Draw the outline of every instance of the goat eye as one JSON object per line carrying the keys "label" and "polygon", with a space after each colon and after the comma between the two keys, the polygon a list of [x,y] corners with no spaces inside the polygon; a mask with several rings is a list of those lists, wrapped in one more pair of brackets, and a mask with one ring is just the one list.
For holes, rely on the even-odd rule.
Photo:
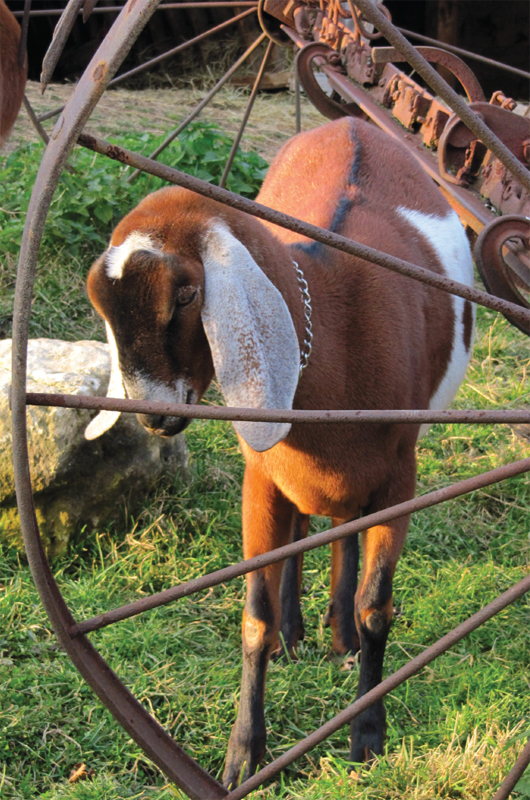
{"label": "goat eye", "polygon": [[177,294],[176,299],[176,306],[184,306],[190,304],[195,298],[197,294],[197,289],[191,289],[189,290],[183,290]]}

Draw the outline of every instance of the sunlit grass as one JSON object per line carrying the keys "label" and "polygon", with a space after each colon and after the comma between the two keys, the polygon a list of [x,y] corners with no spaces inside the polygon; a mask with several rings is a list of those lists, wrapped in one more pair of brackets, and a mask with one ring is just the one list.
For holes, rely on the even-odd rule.
{"label": "sunlit grass", "polygon": [[[356,777],[347,775],[348,729],[341,730],[252,797],[310,800],[358,797],[373,800],[400,798],[486,800],[512,765],[530,726],[530,600],[522,598],[389,695],[387,755]],[[102,707],[57,645],[25,564],[14,552],[5,552],[0,565],[0,797],[56,800],[97,800],[181,798]],[[122,524],[85,538],[81,533],[67,557],[53,565],[61,588],[76,617],[83,618],[240,560],[240,489],[244,464],[229,423],[195,421],[188,431],[191,475],[161,482],[135,517],[124,512]],[[240,624],[245,582],[239,579],[93,634],[91,640],[136,695],[194,758],[219,778],[238,700],[240,672]],[[522,577],[530,564],[530,493],[525,475],[415,515],[395,579],[395,604],[399,609],[387,648],[386,673],[394,671]],[[269,736],[266,760],[270,761],[353,701],[358,670],[345,671],[341,662],[329,657],[330,632],[322,626],[329,592],[329,553],[322,549],[306,555],[302,601],[307,633],[297,661],[271,664],[268,679],[266,713]],[[434,426],[418,447],[418,490],[421,494],[530,454],[529,431],[522,426]],[[473,362],[457,400],[456,407],[519,407],[528,403],[526,372],[529,360],[528,339],[491,312],[481,310]],[[56,289],[52,282],[36,296],[35,323],[56,333],[61,321],[47,316]],[[92,337],[96,323],[85,307],[78,317],[65,312],[64,333]],[[93,780],[68,785],[69,772],[79,762],[96,771]],[[53,281],[70,281],[72,311],[80,295],[81,276],[56,272]],[[326,520],[314,520],[312,530],[325,529]],[[530,795],[521,783],[520,799]]]}

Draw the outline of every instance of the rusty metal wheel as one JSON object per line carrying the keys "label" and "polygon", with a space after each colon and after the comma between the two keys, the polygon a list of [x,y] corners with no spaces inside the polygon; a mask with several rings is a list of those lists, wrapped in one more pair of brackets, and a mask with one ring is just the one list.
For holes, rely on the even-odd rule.
{"label": "rusty metal wheel", "polygon": [[[28,458],[26,403],[140,411],[153,410],[155,405],[128,400],[26,394],[27,345],[32,294],[40,243],[51,200],[71,149],[78,144],[210,197],[386,268],[505,314],[526,332],[530,331],[529,305],[513,294],[505,298],[492,296],[335,234],[279,213],[155,162],[157,151],[148,159],[82,133],[85,124],[105,89],[111,84],[125,56],[157,6],[157,0],[128,0],[76,87],[47,146],[31,196],[21,248],[14,312],[12,399],[13,449],[17,498],[27,556],[36,587],[62,647],[105,706],[152,761],[189,797],[204,800],[226,797],[239,800],[339,728],[530,589],[530,575],[524,579],[399,670],[230,794],[189,756],[132,695],[88,640],[88,633],[250,571],[340,539],[360,530],[467,493],[508,477],[530,471],[530,459],[521,460],[356,521],[186,583],[83,622],[75,620],[50,569],[40,537],[33,500]],[[399,421],[405,423],[461,421],[468,422],[529,422],[528,410],[449,411],[251,412],[239,410],[186,406],[185,415],[207,418],[315,422]],[[436,89],[441,91],[469,127],[529,189],[530,175],[493,134],[457,95],[452,94],[434,71],[369,0],[356,0],[356,6]],[[44,84],[48,81],[72,20],[85,3],[87,11],[95,6],[92,0],[70,0],[43,70]],[[328,60],[323,70],[346,103],[370,110],[358,87],[346,87],[344,75],[338,74]],[[530,760],[529,743],[494,798],[505,800]],[[528,230],[513,222],[511,229],[490,228],[481,240],[480,251],[494,231],[498,234],[496,252],[501,252],[503,243],[513,237],[528,240]],[[235,64],[200,104],[166,140],[167,145],[196,115],[236,69]],[[463,213],[470,215],[475,207],[461,193],[456,195]],[[267,48],[251,97],[255,97],[273,42]],[[241,59],[255,50],[268,34],[262,33]],[[485,264],[484,274],[492,287],[494,280]],[[519,288],[508,278],[509,289],[516,294]],[[173,414],[183,414],[183,409],[173,408]],[[296,42],[297,31],[288,33]]]}

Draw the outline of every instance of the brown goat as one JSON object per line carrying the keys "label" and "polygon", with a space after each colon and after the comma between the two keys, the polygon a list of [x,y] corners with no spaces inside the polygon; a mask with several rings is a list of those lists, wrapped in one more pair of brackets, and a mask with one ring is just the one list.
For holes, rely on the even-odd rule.
{"label": "brown goat", "polygon": [[22,69],[19,64],[20,27],[14,16],[5,4],[4,0],[0,0],[0,147],[3,145],[18,115],[23,98],[27,74],[27,62]]}
{"label": "brown goat", "polygon": [[[110,395],[196,403],[216,373],[228,405],[244,407],[318,409],[422,409],[447,407],[459,387],[469,360],[473,330],[473,307],[464,301],[179,188],[165,188],[147,197],[115,228],[109,249],[94,264],[88,278],[89,297],[106,322],[113,362]],[[348,117],[295,137],[283,147],[273,163],[258,198],[259,202],[471,285],[473,262],[460,220],[416,162],[400,145],[369,124]],[[415,447],[420,427],[405,424],[315,425],[235,422],[246,464],[243,488],[243,548],[247,559],[306,535],[310,515],[329,516],[334,526],[414,497],[416,470]],[[357,589],[358,543],[356,535],[332,545],[331,599],[328,614],[336,653],[362,652],[358,697],[381,681],[385,646],[392,616],[392,580],[408,527],[408,517],[366,530],[362,535],[362,569]],[[229,742],[224,781],[228,787],[255,771],[265,752],[264,687],[268,658],[278,647],[280,630],[291,652],[303,632],[299,597],[300,565],[293,561],[268,567],[247,576],[247,596],[243,619],[243,675],[239,711]],[[359,763],[383,752],[385,712],[381,701],[352,722],[351,760]],[[300,352],[307,334],[303,299],[293,259],[305,274],[311,299],[313,343],[306,369],[300,372]],[[170,436],[185,428],[188,419],[139,415],[140,422],[155,434]],[[92,439],[112,424],[118,413],[104,412],[92,421],[86,434]]]}

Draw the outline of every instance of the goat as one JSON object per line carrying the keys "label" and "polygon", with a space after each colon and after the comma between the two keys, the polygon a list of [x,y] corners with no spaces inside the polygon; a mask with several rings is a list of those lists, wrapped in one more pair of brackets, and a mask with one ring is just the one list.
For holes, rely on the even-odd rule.
{"label": "goat", "polygon": [[[163,401],[197,403],[216,374],[228,405],[244,407],[319,409],[441,409],[449,405],[466,371],[475,323],[472,304],[184,190],[173,186],[148,195],[114,230],[109,249],[93,264],[88,279],[89,298],[106,323],[112,357],[111,395]],[[405,148],[372,125],[352,118],[343,118],[289,140],[273,161],[257,201],[467,284],[473,283],[471,254],[458,217]],[[246,464],[243,487],[243,555],[247,559],[307,535],[310,515],[328,516],[334,526],[414,497],[416,469],[415,446],[420,427],[411,424],[317,425],[235,422]],[[362,568],[357,589],[358,541],[356,535],[333,544],[329,614],[333,650],[341,654],[362,652],[358,698],[381,681],[385,646],[392,616],[392,580],[408,527],[408,517],[369,529],[362,534]],[[267,664],[282,631],[287,649],[293,652],[303,631],[299,602],[300,564],[273,565],[247,575],[247,596],[243,616],[243,673],[239,711],[230,737],[223,782],[232,786],[255,771],[265,751],[264,689]],[[383,752],[386,714],[381,700],[352,722],[350,759],[358,763]],[[137,418],[151,432],[168,437],[186,428],[188,419],[143,414]],[[302,373],[299,355],[308,336],[304,299],[293,260],[306,278],[312,307],[312,350]],[[97,437],[119,414],[104,411],[91,422],[86,435]]]}
{"label": "goat", "polygon": [[0,147],[3,145],[18,115],[23,98],[27,74],[27,62],[23,68],[19,63],[20,27],[11,11],[6,6],[4,0],[0,0]]}

